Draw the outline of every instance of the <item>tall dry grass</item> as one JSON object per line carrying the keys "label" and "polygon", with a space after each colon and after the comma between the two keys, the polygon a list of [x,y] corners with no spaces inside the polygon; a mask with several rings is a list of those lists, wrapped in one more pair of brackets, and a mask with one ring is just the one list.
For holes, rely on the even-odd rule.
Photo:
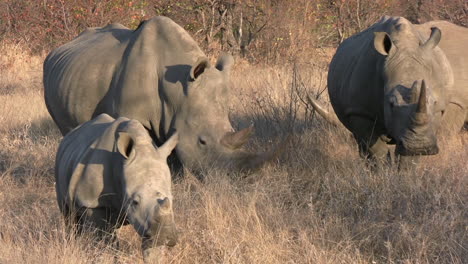
{"label": "tall dry grass", "polygon": [[[347,131],[329,126],[308,109],[303,97],[306,92],[316,95],[325,88],[324,80],[329,53],[314,56],[311,64],[301,64],[279,67],[261,67],[238,63],[232,76],[233,92],[231,117],[236,127],[242,127],[254,122],[257,134],[248,147],[252,149],[267,148],[288,134],[292,135],[292,141],[277,162],[252,175],[228,175],[212,170],[203,182],[188,174],[174,184],[176,222],[180,232],[180,243],[174,248],[166,251],[164,257],[168,263],[468,263],[468,165],[467,132],[453,139],[443,141],[442,155],[424,158],[412,172],[398,173],[393,167],[377,173],[369,170],[357,154],[357,147]],[[60,137],[44,106],[41,84],[41,64],[44,56],[30,56],[17,46],[2,45],[0,53],[0,189],[0,263],[142,263],[138,236],[129,226],[119,230],[120,249],[93,243],[89,237],[74,237],[64,231],[62,218],[56,205],[53,170],[55,153]]]}

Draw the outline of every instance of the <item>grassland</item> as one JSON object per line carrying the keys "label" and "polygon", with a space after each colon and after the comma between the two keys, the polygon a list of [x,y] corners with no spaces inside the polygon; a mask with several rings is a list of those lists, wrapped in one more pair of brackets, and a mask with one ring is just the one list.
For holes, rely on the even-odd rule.
{"label": "grassland", "polygon": [[[217,171],[210,171],[203,183],[188,173],[174,184],[176,222],[180,233],[180,241],[176,248],[164,251],[166,263],[468,263],[468,133],[463,133],[454,138],[441,140],[442,154],[424,159],[413,171],[401,173],[392,168],[376,173],[369,170],[357,154],[357,148],[349,133],[342,128],[331,127],[313,114],[303,100],[305,92],[316,96],[324,89],[327,63],[331,52],[318,51],[310,61],[281,67],[253,66],[237,61],[232,77],[232,120],[234,125],[241,127],[253,122],[256,127],[256,134],[247,147],[251,149],[266,149],[288,134],[292,135],[292,141],[278,161],[251,175],[227,175]],[[56,149],[61,138],[44,105],[41,79],[43,55],[30,56],[19,46],[3,44],[0,49],[0,170],[0,263],[115,263],[142,263],[138,237],[131,227],[124,227],[119,231],[120,249],[116,250],[103,244],[92,244],[89,237],[73,237],[65,232],[55,198],[53,167]],[[326,95],[320,99],[326,104]]]}

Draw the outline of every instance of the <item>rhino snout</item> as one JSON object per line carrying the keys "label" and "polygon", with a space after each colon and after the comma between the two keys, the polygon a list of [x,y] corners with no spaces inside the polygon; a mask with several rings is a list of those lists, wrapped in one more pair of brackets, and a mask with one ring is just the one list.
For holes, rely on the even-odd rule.
{"label": "rhino snout", "polygon": [[167,246],[172,247],[176,245],[178,240],[178,236],[176,227],[173,218],[172,214],[168,215],[161,216],[157,221],[150,221],[150,228],[145,232],[144,236],[144,240],[148,240],[152,243],[158,246],[166,245]]}
{"label": "rhino snout", "polygon": [[156,246],[165,246],[172,247],[176,245],[178,241],[178,237],[177,232],[175,225],[172,225],[168,226],[161,226],[156,233],[151,232],[147,232],[143,238],[142,243],[143,249],[148,248],[150,248]]}
{"label": "rhino snout", "polygon": [[416,138],[403,140],[397,143],[395,151],[397,155],[398,154],[404,156],[430,155],[435,155],[439,153],[439,149],[436,136],[428,137],[421,136]]}

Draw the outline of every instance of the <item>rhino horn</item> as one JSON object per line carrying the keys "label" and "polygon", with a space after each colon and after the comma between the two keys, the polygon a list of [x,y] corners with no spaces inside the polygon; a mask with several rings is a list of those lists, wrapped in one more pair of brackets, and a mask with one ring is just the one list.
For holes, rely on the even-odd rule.
{"label": "rhino horn", "polygon": [[326,120],[330,123],[335,126],[339,126],[340,124],[340,122],[336,116],[331,114],[327,111],[315,100],[310,97],[310,95],[307,95],[308,102],[311,104],[315,111],[316,111]]}
{"label": "rhino horn", "polygon": [[230,132],[226,133],[220,141],[222,145],[231,149],[237,149],[244,145],[247,142],[251,135],[253,131],[253,126],[248,127],[237,132]]}
{"label": "rhino horn", "polygon": [[243,153],[241,159],[239,159],[238,169],[241,171],[253,171],[259,169],[269,162],[274,161],[284,150],[291,140],[289,135],[285,140],[270,150],[263,153],[258,153],[254,154],[250,153]]}
{"label": "rhino horn", "polygon": [[427,124],[428,120],[427,113],[427,106],[426,87],[425,82],[423,79],[422,83],[419,96],[419,100],[418,100],[414,119],[416,125],[422,125]]}
{"label": "rhino horn", "polygon": [[441,39],[441,32],[439,28],[435,27],[431,27],[431,33],[429,38],[422,46],[423,49],[432,49],[436,47],[439,43]]}
{"label": "rhino horn", "polygon": [[158,199],[159,209],[160,209],[162,213],[170,211],[171,207],[171,203],[168,197],[163,198],[165,199]]}
{"label": "rhino horn", "polygon": [[416,111],[418,113],[427,113],[427,104],[426,91],[426,87],[425,82],[426,81],[422,80],[421,88],[420,91],[419,98]]}
{"label": "rhino horn", "polygon": [[412,87],[410,89],[411,96],[410,99],[410,103],[414,103],[415,104],[417,103],[419,99],[418,86],[418,81],[414,81]]}

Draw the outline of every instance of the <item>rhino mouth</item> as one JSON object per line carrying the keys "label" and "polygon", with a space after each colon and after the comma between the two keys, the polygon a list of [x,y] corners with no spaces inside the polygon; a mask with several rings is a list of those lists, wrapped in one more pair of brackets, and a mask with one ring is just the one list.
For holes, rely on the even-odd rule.
{"label": "rhino mouth", "polygon": [[399,155],[405,156],[409,156],[428,155],[435,155],[439,153],[439,149],[437,145],[437,144],[432,145],[428,147],[420,148],[407,148],[402,144],[397,144],[396,146],[395,153]]}
{"label": "rhino mouth", "polygon": [[142,242],[143,248],[148,248],[156,246],[164,246],[173,247],[177,244],[178,240],[177,235],[175,234],[160,234],[156,236],[146,235],[142,237]]}

